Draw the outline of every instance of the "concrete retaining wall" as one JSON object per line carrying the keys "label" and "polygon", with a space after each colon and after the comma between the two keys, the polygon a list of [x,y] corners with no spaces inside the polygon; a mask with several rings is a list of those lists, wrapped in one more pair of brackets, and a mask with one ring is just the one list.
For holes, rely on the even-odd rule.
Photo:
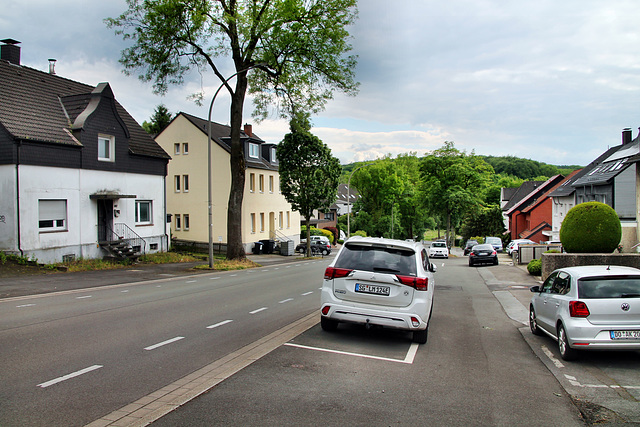
{"label": "concrete retaining wall", "polygon": [[596,265],[613,265],[634,267],[640,269],[640,254],[627,254],[623,253],[601,254],[580,254],[558,253],[544,253],[541,255],[542,265],[542,280],[545,280],[555,269],[573,266]]}

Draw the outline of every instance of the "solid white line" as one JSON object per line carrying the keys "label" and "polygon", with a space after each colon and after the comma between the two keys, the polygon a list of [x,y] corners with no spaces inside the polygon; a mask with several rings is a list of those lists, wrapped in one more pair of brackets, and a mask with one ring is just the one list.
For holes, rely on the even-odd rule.
{"label": "solid white line", "polygon": [[404,362],[408,364],[412,364],[414,360],[416,354],[419,347],[419,343],[412,343],[404,360]]}
{"label": "solid white line", "polygon": [[352,356],[392,362],[409,364],[412,362],[406,362],[407,359],[403,360],[394,359],[368,355],[349,352],[340,351],[307,346],[291,343],[285,343],[284,346],[290,346],[299,348],[312,350],[331,353]]}
{"label": "solid white line", "polygon": [[262,308],[254,310],[254,311],[249,312],[249,314],[255,314],[262,311],[267,310],[267,307],[262,307]]}
{"label": "solid white line", "polygon": [[103,367],[103,365],[94,365],[89,367],[73,373],[45,382],[38,385],[38,387],[45,388],[60,382],[76,377],[89,372]]}
{"label": "solid white line", "polygon": [[311,292],[307,292],[300,295],[305,296],[312,294],[313,292],[314,291],[309,291]]}
{"label": "solid white line", "polygon": [[227,320],[223,321],[213,325],[207,326],[207,329],[212,329],[232,322],[234,320]]}
{"label": "solid white line", "polygon": [[153,350],[159,347],[178,341],[184,339],[184,337],[179,336],[174,338],[173,338],[157,344],[144,348],[144,350]]}
{"label": "solid white line", "polygon": [[286,299],[278,302],[281,304],[284,303],[291,301],[293,301],[293,298],[288,298]]}
{"label": "solid white line", "polygon": [[76,297],[76,299],[82,299],[91,298],[92,296],[90,295],[88,296],[84,296]]}

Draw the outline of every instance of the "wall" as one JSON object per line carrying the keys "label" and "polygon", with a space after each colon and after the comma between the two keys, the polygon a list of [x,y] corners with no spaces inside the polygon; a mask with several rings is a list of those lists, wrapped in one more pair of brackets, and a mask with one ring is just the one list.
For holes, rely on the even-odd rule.
{"label": "wall", "polygon": [[542,280],[545,280],[555,269],[573,266],[598,265],[610,265],[627,266],[636,268],[640,268],[640,254],[621,254],[617,253],[611,254],[568,254],[544,253],[542,256]]}
{"label": "wall", "polygon": [[0,251],[13,252],[18,251],[17,242],[17,236],[16,232],[17,228],[16,209],[16,165],[2,165],[0,168]]}

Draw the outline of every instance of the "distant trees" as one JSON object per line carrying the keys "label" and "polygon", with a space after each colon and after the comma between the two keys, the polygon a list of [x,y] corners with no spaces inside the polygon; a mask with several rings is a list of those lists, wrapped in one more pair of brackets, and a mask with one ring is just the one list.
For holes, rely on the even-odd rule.
{"label": "distant trees", "polygon": [[168,110],[165,105],[161,104],[156,107],[153,114],[150,119],[150,122],[144,121],[142,124],[142,126],[146,132],[153,136],[158,134],[171,122],[172,118],[172,114]]}

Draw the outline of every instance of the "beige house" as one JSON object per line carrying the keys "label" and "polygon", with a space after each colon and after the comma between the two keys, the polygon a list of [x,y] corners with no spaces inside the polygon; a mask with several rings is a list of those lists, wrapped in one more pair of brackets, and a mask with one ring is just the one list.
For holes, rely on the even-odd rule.
{"label": "beige house", "polygon": [[[208,222],[208,188],[207,184],[208,168],[207,132],[208,124],[206,120],[181,112],[171,122],[156,138],[156,142],[173,157],[168,166],[166,195],[167,213],[171,215],[171,237],[181,241],[205,243],[209,241]],[[247,253],[251,252],[255,242],[263,240],[292,240],[297,244],[300,239],[300,214],[293,210],[280,191],[276,144],[265,142],[253,133],[251,125],[246,125],[240,135],[244,144],[246,164],[246,183],[243,203],[242,240]],[[228,200],[231,182],[230,161],[230,126],[212,123],[212,144],[211,159],[212,165],[212,205],[213,239],[215,245],[227,243],[227,216]]]}

